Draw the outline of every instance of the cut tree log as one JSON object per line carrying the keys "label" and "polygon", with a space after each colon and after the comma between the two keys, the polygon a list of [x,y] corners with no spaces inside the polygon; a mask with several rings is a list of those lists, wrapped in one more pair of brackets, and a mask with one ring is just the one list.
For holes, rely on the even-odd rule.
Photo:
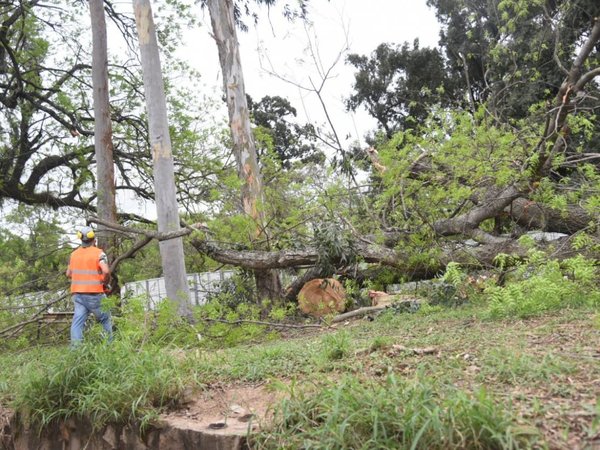
{"label": "cut tree log", "polygon": [[316,317],[320,317],[331,314],[335,312],[341,312],[345,310],[346,293],[340,282],[332,278],[316,278],[306,283],[300,291],[298,295],[298,301],[300,310],[304,313]]}

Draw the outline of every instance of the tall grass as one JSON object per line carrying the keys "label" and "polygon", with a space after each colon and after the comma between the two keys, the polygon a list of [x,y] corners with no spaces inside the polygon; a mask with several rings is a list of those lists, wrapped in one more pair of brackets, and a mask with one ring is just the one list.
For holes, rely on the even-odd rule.
{"label": "tall grass", "polygon": [[483,389],[471,395],[453,388],[439,388],[431,381],[405,381],[391,373],[383,383],[361,381],[355,377],[346,377],[337,385],[331,383],[308,395],[293,389],[289,400],[283,402],[276,412],[274,425],[257,436],[253,444],[258,449],[436,449],[517,449],[527,442],[526,436],[517,434],[514,418],[509,415],[509,405],[498,405]]}
{"label": "tall grass", "polygon": [[46,359],[43,365],[33,363],[21,368],[21,379],[17,382],[13,407],[27,417],[33,424],[43,427],[56,419],[64,419],[72,416],[89,418],[94,426],[100,427],[109,422],[123,423],[128,422],[138,422],[143,427],[150,423],[161,409],[178,401],[187,381],[183,377],[177,361],[157,347],[148,346],[138,350],[127,342],[122,341],[104,345],[83,345],[74,350],[66,350],[52,359]]}

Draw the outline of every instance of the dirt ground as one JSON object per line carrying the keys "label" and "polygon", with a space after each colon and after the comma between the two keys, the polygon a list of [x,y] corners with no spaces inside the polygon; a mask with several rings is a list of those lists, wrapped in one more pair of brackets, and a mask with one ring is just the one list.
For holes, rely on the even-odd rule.
{"label": "dirt ground", "polygon": [[212,386],[209,390],[195,393],[188,393],[183,408],[159,416],[162,422],[174,428],[201,430],[220,430],[219,434],[245,434],[249,431],[255,431],[270,421],[273,405],[281,398],[281,394],[274,392],[268,388],[266,383],[227,386]]}

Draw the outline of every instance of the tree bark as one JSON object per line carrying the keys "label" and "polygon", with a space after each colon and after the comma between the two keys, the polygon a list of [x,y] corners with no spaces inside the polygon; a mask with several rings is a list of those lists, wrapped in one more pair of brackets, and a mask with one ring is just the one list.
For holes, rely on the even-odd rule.
{"label": "tree bark", "polygon": [[[92,52],[92,77],[95,133],[94,133],[97,174],[97,213],[100,218],[110,222],[117,222],[117,215],[115,191],[113,149],[109,99],[108,63],[107,50],[107,34],[103,0],[89,0],[93,47]],[[112,254],[112,249],[114,245],[114,240],[109,238],[108,230],[102,227],[98,231],[98,241],[99,247],[104,249],[108,254]]]}
{"label": "tree bark", "polygon": [[[534,179],[540,179],[550,172],[554,158],[566,149],[567,117],[575,109],[577,95],[585,86],[589,82],[599,75],[600,71],[598,67],[587,72],[583,72],[586,62],[600,41],[600,17],[593,17],[592,22],[592,27],[585,41],[579,48],[578,54],[568,72],[567,76],[560,87],[555,100],[555,113],[549,114],[550,120],[539,145],[539,161]],[[551,151],[545,150],[551,146]]]}
{"label": "tree bark", "polygon": [[[361,260],[368,263],[376,263],[394,268],[402,272],[410,279],[426,279],[437,275],[452,261],[474,269],[494,267],[496,256],[501,253],[509,254],[516,258],[523,258],[527,256],[528,249],[520,245],[516,239],[506,239],[499,241],[480,245],[473,247],[459,241],[447,242],[441,249],[441,254],[437,261],[426,263],[410,263],[410,254],[379,245],[356,241],[354,249]],[[316,249],[308,247],[302,250],[285,250],[276,252],[256,251],[237,251],[224,248],[211,241],[196,238],[192,240],[192,245],[199,251],[222,263],[253,270],[276,269],[314,265],[318,262],[319,255]],[[554,249],[553,256],[560,259],[573,256],[578,252],[571,247],[568,237],[551,242],[542,242],[538,244],[540,248],[548,248],[552,245]],[[319,277],[322,273],[315,270],[309,270],[309,275],[296,284],[291,285],[286,299],[293,299],[295,290],[310,279]]]}
{"label": "tree bark", "polygon": [[208,5],[214,37],[218,48],[219,57],[223,78],[224,92],[228,108],[229,120],[233,143],[233,150],[237,165],[239,178],[244,182],[242,190],[242,205],[244,212],[254,219],[260,228],[261,224],[261,213],[258,205],[262,196],[261,178],[258,166],[255,144],[251,129],[238,41],[235,26],[232,0],[208,0]]}
{"label": "tree bark", "polygon": [[[258,164],[256,148],[251,129],[243,75],[234,18],[234,6],[232,0],[208,0],[208,6],[214,38],[217,44],[219,57],[223,78],[223,87],[228,109],[229,121],[233,144],[233,151],[237,165],[238,175],[243,184],[241,195],[242,210],[256,222],[256,234],[250,237],[253,241],[263,233],[264,217],[261,204],[263,197],[261,176]],[[278,274],[269,270],[259,270],[254,273],[258,297],[271,299],[278,298],[281,294],[281,284]]]}
{"label": "tree bark", "polygon": [[[155,194],[157,212],[158,230],[163,233],[176,232],[180,229],[180,223],[176,193],[173,159],[168,124],[166,102],[156,32],[149,0],[133,0],[133,4],[139,40],[148,115],[151,148],[153,157]],[[168,298],[177,304],[179,316],[191,318],[190,297],[186,273],[182,237],[159,242],[163,274]]]}
{"label": "tree bark", "polygon": [[586,210],[579,206],[575,205],[568,205],[564,211],[553,209],[545,205],[522,198],[519,198],[514,200],[507,210],[510,217],[520,225],[528,229],[530,229],[571,234],[584,229],[589,226],[594,219]]}

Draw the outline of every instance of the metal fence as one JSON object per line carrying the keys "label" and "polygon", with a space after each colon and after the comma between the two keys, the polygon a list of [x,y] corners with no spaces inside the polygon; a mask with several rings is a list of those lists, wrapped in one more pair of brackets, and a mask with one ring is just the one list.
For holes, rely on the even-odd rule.
{"label": "metal fence", "polygon": [[[233,270],[229,271],[223,271],[188,274],[188,283],[190,291],[190,300],[193,305],[200,305],[205,304],[208,296],[220,292],[222,283],[232,277],[236,273]],[[121,290],[121,298],[125,299],[129,297],[145,296],[148,302],[147,307],[153,310],[161,300],[167,297],[164,278],[155,278],[134,282],[126,283]]]}
{"label": "metal fence", "polygon": [[13,311],[14,314],[33,313],[40,311],[52,312],[64,310],[70,302],[70,296],[67,289],[62,289],[55,291],[41,291],[22,294],[3,297],[0,297],[0,311]]}

